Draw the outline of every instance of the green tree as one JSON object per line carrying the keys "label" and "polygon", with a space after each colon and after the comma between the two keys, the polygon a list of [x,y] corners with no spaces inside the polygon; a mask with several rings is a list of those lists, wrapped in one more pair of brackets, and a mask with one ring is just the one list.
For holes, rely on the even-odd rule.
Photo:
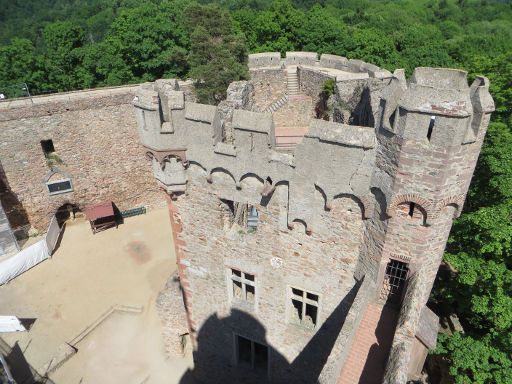
{"label": "green tree", "polygon": [[43,31],[43,39],[45,51],[43,58],[43,64],[45,71],[45,80],[41,86],[46,91],[64,91],[79,88],[81,83],[77,73],[77,69],[80,63],[80,48],[85,44],[85,35],[83,29],[68,22],[57,22],[46,25]]}
{"label": "green tree", "polygon": [[8,45],[0,47],[0,92],[9,97],[26,96],[26,91],[22,90],[22,83],[27,83],[31,91],[38,92],[38,87],[31,88],[34,84],[38,84],[41,73],[39,69],[38,60],[34,47],[31,41],[26,39],[20,39],[16,38]]}
{"label": "green tree", "polygon": [[188,59],[190,66],[189,76],[195,80],[197,96],[202,103],[217,104],[226,97],[227,86],[233,81],[244,79],[248,77],[246,62],[247,58],[245,43],[242,34],[235,32],[230,16],[226,12],[215,6],[207,6],[193,5],[186,10],[185,24],[190,33],[191,44]]}
{"label": "green tree", "polygon": [[[100,73],[103,81],[108,84],[117,84],[131,82],[150,81],[157,78],[183,76],[187,70],[185,57],[189,42],[183,23],[183,12],[187,2],[183,0],[164,1],[158,5],[148,3],[135,8],[122,10],[119,15],[113,22],[107,35],[103,47],[107,47],[106,54],[107,60],[103,60],[100,66],[96,67],[95,72]],[[95,52],[89,52],[93,57]]]}

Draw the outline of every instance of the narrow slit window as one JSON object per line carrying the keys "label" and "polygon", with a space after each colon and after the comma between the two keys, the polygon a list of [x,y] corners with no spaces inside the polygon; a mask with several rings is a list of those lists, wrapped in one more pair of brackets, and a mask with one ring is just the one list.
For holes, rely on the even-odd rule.
{"label": "narrow slit window", "polygon": [[427,136],[427,138],[430,142],[432,134],[435,124],[436,120],[436,116],[431,116],[428,129]]}
{"label": "narrow slit window", "polygon": [[309,329],[313,329],[317,326],[318,318],[319,295],[296,288],[291,288],[290,291],[291,298],[290,318],[290,322],[304,327]]}
{"label": "narrow slit window", "polygon": [[231,274],[232,296],[233,300],[240,302],[246,302],[251,304],[255,304],[255,297],[256,293],[255,284],[255,275],[250,274],[233,269],[231,269]]}
{"label": "narrow slit window", "polygon": [[50,138],[49,140],[44,140],[40,141],[41,147],[45,157],[47,157],[51,154],[55,152],[55,148],[54,147],[53,142]]}
{"label": "narrow slit window", "polygon": [[409,205],[409,210],[408,214],[411,219],[414,215],[415,205],[415,203],[411,202]]}

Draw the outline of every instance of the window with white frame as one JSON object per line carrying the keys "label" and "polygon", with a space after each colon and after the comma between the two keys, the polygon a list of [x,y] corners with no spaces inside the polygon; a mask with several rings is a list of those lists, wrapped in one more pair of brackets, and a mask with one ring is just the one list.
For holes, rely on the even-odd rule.
{"label": "window with white frame", "polygon": [[306,291],[306,290],[290,287],[289,297],[290,305],[290,322],[304,327],[310,329],[314,329],[317,325],[318,320],[319,298],[318,294]]}
{"label": "window with white frame", "polygon": [[238,301],[246,302],[254,305],[256,292],[255,287],[255,276],[252,274],[246,273],[235,269],[231,269],[231,276],[232,294],[233,300]]}
{"label": "window with white frame", "polygon": [[63,179],[59,180],[45,182],[48,189],[49,195],[54,195],[63,193],[72,192],[73,188],[72,183],[70,179]]}

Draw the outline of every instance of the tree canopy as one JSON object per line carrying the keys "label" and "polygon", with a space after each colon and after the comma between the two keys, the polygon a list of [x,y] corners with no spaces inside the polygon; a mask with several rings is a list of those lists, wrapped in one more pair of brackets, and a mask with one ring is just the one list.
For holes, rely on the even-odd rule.
{"label": "tree canopy", "polygon": [[454,224],[444,259],[454,271],[448,279],[439,278],[432,293],[432,303],[443,309],[445,316],[457,314],[466,332],[440,336],[437,353],[450,361],[450,372],[456,383],[512,383],[512,57],[512,2],[496,0],[236,0],[51,0],[0,0],[0,92],[12,97],[26,95],[26,84],[34,94],[148,81],[168,77],[193,78],[201,101],[216,104],[225,97],[225,90],[230,81],[247,78],[246,52],[305,50],[336,54],[367,61],[391,70],[403,67],[409,75],[416,66],[446,66],[468,70],[470,79],[480,74],[489,77],[496,106],[462,216]]}

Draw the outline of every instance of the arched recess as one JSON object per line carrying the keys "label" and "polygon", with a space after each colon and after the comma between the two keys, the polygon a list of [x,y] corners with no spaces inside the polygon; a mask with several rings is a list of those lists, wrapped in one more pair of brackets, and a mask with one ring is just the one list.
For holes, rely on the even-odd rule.
{"label": "arched recess", "polygon": [[427,225],[427,216],[428,218],[427,212],[423,207],[418,204],[414,202],[406,201],[408,202],[403,202],[398,205],[395,210],[395,217],[399,217],[407,220],[412,224],[416,223],[422,225]]}
{"label": "arched recess", "polygon": [[440,211],[444,209],[445,207],[450,206],[455,208],[453,216],[454,219],[459,217],[462,211],[462,210],[464,203],[465,197],[464,193],[459,195],[454,196],[444,199],[441,204]]}
{"label": "arched recess", "polygon": [[259,202],[262,198],[261,194],[264,185],[264,181],[261,177],[254,173],[247,173],[240,178],[239,186],[243,195],[251,201],[255,202]]}
{"label": "arched recess", "polygon": [[356,203],[359,208],[361,217],[361,219],[365,219],[366,218],[365,213],[366,208],[364,203],[362,199],[361,199],[355,195],[351,194],[342,193],[334,196],[333,201],[337,199],[340,199],[344,198],[349,199]]}
{"label": "arched recess", "polygon": [[455,203],[451,203],[444,205],[441,209],[439,215],[441,217],[448,217],[453,220],[454,219],[460,216],[459,208],[457,204]]}
{"label": "arched recess", "polygon": [[228,181],[229,180],[235,185],[237,184],[236,179],[231,172],[230,173],[227,169],[220,167],[218,167],[211,170],[207,180],[211,183],[224,183]]}
{"label": "arched recess", "polygon": [[[397,214],[399,205],[402,213],[404,208],[403,204],[406,203],[408,204],[408,214],[410,217],[414,217],[414,209],[417,208],[424,214],[424,225],[427,225],[433,216],[433,205],[431,201],[425,199],[418,195],[414,194],[403,194],[395,197],[389,205],[387,210],[387,214],[389,217],[393,217]],[[412,210],[412,216],[410,215]]]}
{"label": "arched recess", "polygon": [[385,220],[387,217],[386,211],[387,205],[387,201],[386,196],[379,187],[372,187],[371,190],[371,194],[373,195],[374,203],[374,209],[378,207],[378,212],[381,220]]}
{"label": "arched recess", "polygon": [[311,235],[312,233],[312,228],[308,227],[307,223],[303,220],[297,218],[293,220],[291,225],[291,229],[298,229],[298,227],[304,228],[303,229],[304,233],[308,234],[306,235]]}

